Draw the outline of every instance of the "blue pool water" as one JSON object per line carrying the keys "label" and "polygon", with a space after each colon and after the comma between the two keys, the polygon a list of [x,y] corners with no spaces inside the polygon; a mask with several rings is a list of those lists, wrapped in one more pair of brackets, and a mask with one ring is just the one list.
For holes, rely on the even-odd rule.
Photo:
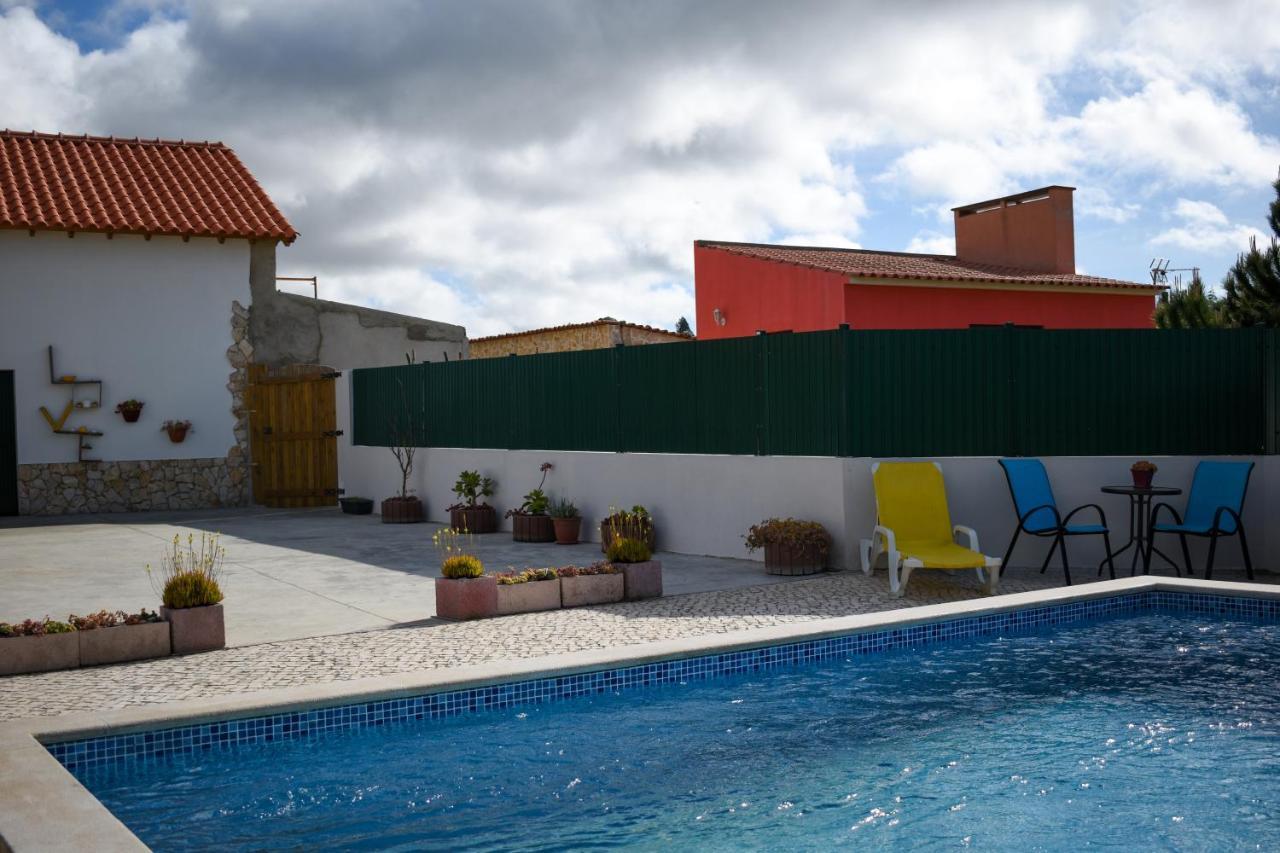
{"label": "blue pool water", "polygon": [[669,685],[461,716],[276,741],[76,770],[77,777],[144,841],[157,849],[354,849],[545,850],[618,847],[701,850],[870,848],[1072,850],[1087,846],[1174,849],[1280,849],[1280,626],[1270,621],[1149,613],[1010,636],[975,639],[680,685]]}

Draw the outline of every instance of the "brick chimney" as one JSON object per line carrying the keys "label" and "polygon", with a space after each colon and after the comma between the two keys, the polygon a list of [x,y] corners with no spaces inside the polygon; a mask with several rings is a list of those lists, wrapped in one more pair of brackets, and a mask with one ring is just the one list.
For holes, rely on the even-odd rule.
{"label": "brick chimney", "polygon": [[1005,266],[1046,273],[1075,274],[1074,256],[1073,187],[1050,186],[1001,198],[954,208],[954,216],[957,260]]}

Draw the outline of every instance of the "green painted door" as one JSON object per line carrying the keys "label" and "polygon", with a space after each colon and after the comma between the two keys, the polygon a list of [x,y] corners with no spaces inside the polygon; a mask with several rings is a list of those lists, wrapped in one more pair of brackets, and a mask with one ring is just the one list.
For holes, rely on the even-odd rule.
{"label": "green painted door", "polygon": [[13,371],[0,371],[0,516],[18,514],[17,487],[16,421]]}

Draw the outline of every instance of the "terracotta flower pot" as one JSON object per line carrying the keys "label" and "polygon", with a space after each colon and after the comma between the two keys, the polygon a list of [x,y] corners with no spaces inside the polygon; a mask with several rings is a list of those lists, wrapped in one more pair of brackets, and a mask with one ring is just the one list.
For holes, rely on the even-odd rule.
{"label": "terracotta flower pot", "polygon": [[1151,488],[1153,477],[1155,472],[1151,470],[1131,470],[1131,474],[1133,482],[1135,488],[1142,489],[1146,489]]}
{"label": "terracotta flower pot", "polygon": [[0,676],[75,668],[80,665],[78,632],[0,638]]}
{"label": "terracotta flower pot", "polygon": [[766,543],[764,547],[766,573],[787,576],[816,574],[825,571],[826,555],[817,549],[801,549],[782,543]]}
{"label": "terracotta flower pot", "polygon": [[482,534],[495,532],[497,528],[497,515],[493,506],[483,505],[472,507],[463,507],[450,509],[450,524],[453,529],[460,531],[464,530],[473,534]]}
{"label": "terracotta flower pot", "polygon": [[162,607],[159,614],[169,623],[171,644],[173,654],[181,655],[216,650],[226,647],[223,606],[219,604],[199,607],[174,609]]}
{"label": "terracotta flower pot", "polygon": [[416,523],[424,521],[425,513],[422,501],[415,496],[407,497],[394,497],[386,499],[381,503],[381,522],[386,523]]}
{"label": "terracotta flower pot", "polygon": [[122,409],[120,413],[124,421],[128,423],[136,423],[139,419],[141,413],[141,409]]}
{"label": "terracotta flower pot", "polygon": [[171,427],[166,429],[167,435],[172,443],[183,443],[190,427],[180,427]]}
{"label": "terracotta flower pot", "polygon": [[630,601],[661,597],[663,593],[662,572],[661,562],[656,560],[635,563],[613,563],[615,567],[622,569],[624,580],[624,599]]}
{"label": "terracotta flower pot", "polygon": [[625,592],[625,579],[622,573],[612,574],[588,575],[560,578],[562,607],[568,607],[592,605],[618,602],[622,600]]}
{"label": "terracotta flower pot", "polygon": [[86,666],[115,663],[168,656],[171,652],[170,624],[162,621],[135,625],[123,625],[76,632],[79,639],[80,666]]}
{"label": "terracotta flower pot", "polygon": [[559,609],[561,605],[560,578],[545,581],[532,581],[516,584],[497,584],[497,615],[503,615]]}
{"label": "terracotta flower pot", "polygon": [[582,519],[579,517],[565,518],[552,518],[555,540],[557,544],[568,545],[577,544],[579,541]]}
{"label": "terracotta flower pot", "polygon": [[550,517],[546,515],[518,514],[512,516],[513,541],[522,542],[550,542],[555,540],[555,530]]}
{"label": "terracotta flower pot", "polygon": [[497,614],[498,600],[496,576],[482,576],[477,578],[454,579],[448,578],[434,578],[436,605],[436,615],[441,618],[457,620],[466,620],[491,617]]}

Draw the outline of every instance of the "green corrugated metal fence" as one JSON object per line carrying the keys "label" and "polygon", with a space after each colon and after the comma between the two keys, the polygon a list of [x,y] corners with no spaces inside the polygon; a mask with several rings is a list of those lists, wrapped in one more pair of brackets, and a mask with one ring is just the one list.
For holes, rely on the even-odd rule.
{"label": "green corrugated metal fence", "polygon": [[1273,454],[1280,445],[1280,330],[1042,330],[1006,327],[962,330],[830,331],[356,370],[353,374],[353,436],[356,444],[386,446],[397,423],[410,423],[420,446],[759,455],[871,456]]}

